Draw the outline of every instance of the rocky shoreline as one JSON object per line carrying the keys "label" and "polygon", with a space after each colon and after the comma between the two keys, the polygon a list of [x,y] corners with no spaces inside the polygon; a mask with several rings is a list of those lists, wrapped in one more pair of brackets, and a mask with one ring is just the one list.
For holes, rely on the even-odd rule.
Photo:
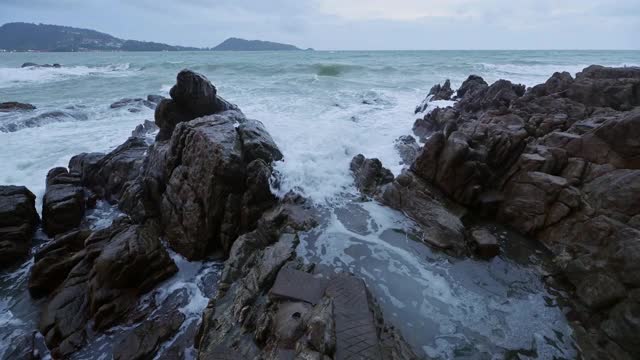
{"label": "rocky shoreline", "polygon": [[[362,279],[351,274],[320,270],[298,254],[299,234],[317,226],[317,207],[295,192],[278,199],[271,189],[279,183],[272,165],[284,157],[261,121],[248,119],[238,107],[218,96],[217,89],[203,75],[187,70],[180,72],[168,98],[123,99],[110,107],[155,107],[155,122],[138,126],[126,142],[108,154],[88,153],[73,156],[67,168],[54,168],[47,175],[41,222],[35,207],[35,196],[25,187],[0,186],[0,267],[19,262],[28,255],[33,235],[39,225],[51,239],[36,253],[28,284],[32,297],[44,299],[38,329],[43,339],[25,338],[13,357],[31,359],[49,351],[54,358],[66,358],[82,349],[93,336],[122,324],[134,324],[121,334],[112,356],[117,359],[184,358],[192,348],[200,359],[254,358],[275,359],[419,359],[398,331],[384,320],[379,304]],[[554,254],[557,271],[549,277],[550,285],[568,287],[574,295],[570,316],[582,357],[589,359],[634,359],[640,352],[640,281],[637,276],[640,257],[640,69],[591,66],[573,78],[569,73],[556,73],[545,83],[529,89],[502,79],[491,85],[478,76],[470,76],[454,94],[450,82],[435,86],[416,112],[424,112],[432,100],[457,100],[454,106],[432,110],[414,123],[413,136],[402,136],[395,144],[407,168],[396,177],[378,160],[356,155],[349,167],[363,196],[400,211],[420,225],[422,242],[456,256],[490,258],[500,253],[499,239],[484,227],[468,226],[467,217],[478,216],[500,222],[543,243]],[[179,291],[171,294],[151,315],[138,312],[138,301],[178,271],[172,251],[191,261],[215,258],[226,259],[220,278],[206,285],[213,293],[199,325],[177,335],[186,318],[177,310],[185,300]],[[93,231],[87,227],[87,212],[104,200],[126,214],[105,228]]]}

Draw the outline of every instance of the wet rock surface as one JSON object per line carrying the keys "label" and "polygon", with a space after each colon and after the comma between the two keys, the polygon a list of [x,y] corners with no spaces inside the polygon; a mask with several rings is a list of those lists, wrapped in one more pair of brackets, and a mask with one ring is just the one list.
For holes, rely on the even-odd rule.
{"label": "wet rock surface", "polygon": [[[640,285],[635,275],[640,247],[638,189],[640,149],[636,140],[640,122],[639,105],[640,69],[592,66],[572,77],[567,73],[556,73],[545,83],[529,89],[502,79],[490,85],[478,76],[470,76],[457,92],[457,103],[452,107],[434,111],[417,121],[413,130],[426,144],[411,167],[413,173],[439,189],[449,198],[479,213],[490,216],[544,243],[557,257],[560,272],[577,291],[576,298],[583,306],[581,323],[595,332],[606,323],[610,330],[599,336],[600,347],[612,342],[633,356],[638,354],[635,342],[623,335],[621,329],[634,323],[630,296]],[[473,231],[470,238],[480,249],[488,242],[492,253],[495,247],[486,235]],[[589,314],[596,309],[601,313],[595,320]]]}
{"label": "wet rock surface", "polygon": [[160,282],[174,274],[177,268],[160,242],[156,224],[135,225],[124,222],[119,222],[106,229],[93,232],[81,245],[69,238],[60,238],[41,254],[37,256],[35,269],[44,268],[52,270],[32,273],[31,285],[44,282],[41,276],[51,280],[65,279],[51,292],[53,286],[32,286],[31,290],[42,294],[51,293],[44,308],[39,327],[54,355],[60,357],[68,356],[82,347],[87,340],[86,325],[91,321],[94,330],[105,330],[121,321],[134,306],[138,297],[151,289]]}
{"label": "wet rock surface", "polygon": [[86,207],[84,190],[81,185],[81,176],[77,173],[71,173],[65,168],[55,168],[50,170],[47,176],[47,184],[45,194],[43,200],[43,230],[50,236],[54,236],[71,230],[79,226],[83,218]]}
{"label": "wet rock surface", "polygon": [[40,220],[37,212],[35,208],[35,195],[25,187],[19,186],[0,186],[0,269],[4,268],[23,259],[29,253],[32,237]]}

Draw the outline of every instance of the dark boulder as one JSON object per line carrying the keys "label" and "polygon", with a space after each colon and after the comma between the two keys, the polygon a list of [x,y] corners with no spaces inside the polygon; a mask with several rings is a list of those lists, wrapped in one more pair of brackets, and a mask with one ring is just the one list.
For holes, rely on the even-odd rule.
{"label": "dark boulder", "polygon": [[375,195],[379,187],[393,181],[394,177],[390,170],[383,167],[379,159],[367,159],[361,153],[353,158],[350,165],[350,169],[354,177],[356,188],[364,194],[371,196]]}
{"label": "dark boulder", "polygon": [[230,112],[204,117],[177,125],[168,150],[165,172],[166,176],[166,190],[162,198],[161,212],[167,239],[173,248],[190,259],[203,258],[208,251],[219,249],[228,252],[232,243],[240,234],[250,231],[254,227],[257,214],[274,202],[269,183],[271,161],[281,157],[280,151],[267,133],[244,133],[235,129],[236,122],[243,119],[240,113]]}
{"label": "dark boulder", "polygon": [[508,109],[513,101],[524,95],[526,86],[513,84],[509,81],[505,80],[499,80],[488,87],[482,86],[471,87],[472,91],[466,91],[456,104],[456,108],[467,112],[471,112],[493,108],[500,110]]}
{"label": "dark boulder", "polygon": [[470,75],[462,84],[456,93],[456,99],[462,99],[466,95],[475,93],[488,87],[488,83],[481,77],[476,75]]}
{"label": "dark boulder", "polygon": [[66,168],[55,168],[50,170],[47,176],[47,184],[45,194],[43,200],[43,208],[42,212],[43,220],[43,230],[50,236],[54,236],[73,229],[79,226],[83,218],[86,207],[84,190],[81,185],[81,176],[77,173],[69,173]]}
{"label": "dark boulder", "polygon": [[283,155],[280,151],[269,133],[261,122],[256,120],[248,119],[244,121],[236,128],[239,133],[244,157],[247,163],[257,159],[261,159],[269,163],[283,159]]}
{"label": "dark boulder", "polygon": [[7,112],[20,111],[33,110],[37,108],[33,105],[25,103],[13,102],[2,102],[4,103],[0,103],[0,112]]}
{"label": "dark boulder", "polygon": [[31,245],[31,241],[36,227],[39,222],[39,217],[35,207],[35,195],[29,191],[26,187],[16,186],[0,186],[0,269],[10,265],[24,258],[29,252]]}
{"label": "dark boulder", "polygon": [[156,108],[155,119],[156,123],[160,129],[158,136],[159,141],[169,139],[176,125],[181,122],[187,121],[204,116],[223,112],[229,110],[239,110],[237,106],[231,104],[218,96],[216,87],[204,76],[190,70],[183,70],[178,74],[176,83],[170,91],[171,99],[166,99],[161,101]]}

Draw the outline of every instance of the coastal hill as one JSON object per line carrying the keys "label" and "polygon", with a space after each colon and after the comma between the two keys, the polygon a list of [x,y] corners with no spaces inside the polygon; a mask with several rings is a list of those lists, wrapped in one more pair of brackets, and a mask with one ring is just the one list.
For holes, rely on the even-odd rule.
{"label": "coastal hill", "polygon": [[296,46],[265,41],[231,38],[212,49],[191,47],[175,46],[162,43],[121,39],[108,34],[92,30],[65,26],[16,22],[17,23],[8,23],[0,26],[0,50],[11,51],[71,52],[84,51],[204,51],[208,50],[221,51],[225,50],[236,51],[258,51],[301,50]]}
{"label": "coastal hill", "polygon": [[8,23],[0,26],[0,48],[9,51],[48,51],[53,52],[76,51],[179,51],[200,50],[196,48],[176,46],[153,42],[126,40],[93,30],[54,25],[23,23]]}
{"label": "coastal hill", "polygon": [[218,51],[300,51],[301,49],[293,45],[279,43],[266,41],[254,40],[248,40],[237,38],[229,38],[211,50]]}

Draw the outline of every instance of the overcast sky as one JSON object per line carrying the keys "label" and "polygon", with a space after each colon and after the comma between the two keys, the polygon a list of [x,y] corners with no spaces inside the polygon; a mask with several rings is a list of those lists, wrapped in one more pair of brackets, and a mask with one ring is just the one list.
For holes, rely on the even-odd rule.
{"label": "overcast sky", "polygon": [[298,46],[320,49],[535,49],[640,49],[640,0],[170,0],[0,0],[0,23],[19,21],[66,25],[94,29],[127,39],[155,41],[179,45],[211,47],[231,36],[291,43]]}

